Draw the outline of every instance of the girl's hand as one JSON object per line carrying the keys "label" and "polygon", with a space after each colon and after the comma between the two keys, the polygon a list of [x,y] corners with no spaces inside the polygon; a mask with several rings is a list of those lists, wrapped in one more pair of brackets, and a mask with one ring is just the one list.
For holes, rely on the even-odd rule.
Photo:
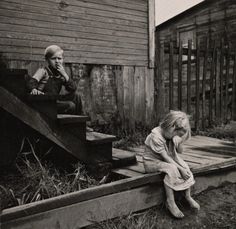
{"label": "girl's hand", "polygon": [[35,87],[30,93],[30,94],[35,95],[41,95],[45,93],[41,91],[36,89]]}
{"label": "girl's hand", "polygon": [[57,70],[61,75],[62,76],[64,77],[67,82],[69,79],[69,77],[66,72],[62,64],[56,64],[56,68]]}
{"label": "girl's hand", "polygon": [[186,180],[190,178],[190,174],[191,175],[189,170],[184,168],[180,168],[182,169],[179,169],[182,176],[184,180]]}

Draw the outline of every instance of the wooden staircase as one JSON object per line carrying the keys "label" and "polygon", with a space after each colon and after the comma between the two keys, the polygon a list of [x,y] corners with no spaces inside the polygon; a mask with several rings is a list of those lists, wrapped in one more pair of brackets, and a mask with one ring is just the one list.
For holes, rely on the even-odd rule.
{"label": "wooden staircase", "polygon": [[[105,163],[112,163],[113,167],[117,167],[134,163],[136,163],[136,158],[134,154],[130,152],[112,148],[112,142],[117,138],[114,136],[100,133],[93,131],[87,131],[87,127],[86,122],[89,121],[89,117],[80,115],[57,114],[56,109],[56,101],[58,97],[50,95],[27,95],[25,89],[25,80],[24,75],[27,73],[23,70],[16,70],[12,71],[6,70],[2,70],[0,76],[0,114],[3,113],[8,120],[10,116],[13,123],[15,123],[3,131],[8,135],[6,147],[1,149],[1,155],[5,154],[4,161],[0,160],[0,166],[9,163],[17,155],[16,149],[12,150],[9,146],[13,144],[18,148],[20,144],[18,138],[22,137],[26,134],[25,131],[28,128],[32,129],[44,137],[45,137],[53,144],[57,145],[66,152],[70,153],[84,163],[91,165],[95,165]],[[9,139],[9,136],[14,136],[17,131],[14,127],[18,126],[17,140],[16,138]]]}

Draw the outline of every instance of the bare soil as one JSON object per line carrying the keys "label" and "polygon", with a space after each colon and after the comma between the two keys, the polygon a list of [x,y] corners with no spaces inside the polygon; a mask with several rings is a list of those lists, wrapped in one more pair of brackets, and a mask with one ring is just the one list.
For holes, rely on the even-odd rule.
{"label": "bare soil", "polygon": [[150,229],[200,229],[204,228],[211,229],[236,229],[236,184],[229,184],[215,189],[207,190],[194,197],[200,203],[201,207],[200,211],[196,212],[192,210],[182,201],[177,204],[186,216],[182,219],[176,219],[171,216],[167,209],[163,206],[158,206],[143,212],[137,213],[127,216],[123,218],[112,220],[88,227],[90,229]]}

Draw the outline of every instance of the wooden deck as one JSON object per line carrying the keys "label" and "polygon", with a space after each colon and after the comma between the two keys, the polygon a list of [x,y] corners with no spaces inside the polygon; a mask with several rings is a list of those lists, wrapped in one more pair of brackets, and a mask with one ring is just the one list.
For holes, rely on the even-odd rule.
{"label": "wooden deck", "polygon": [[[185,143],[184,150],[183,154],[179,154],[188,164],[190,168],[193,172],[201,170],[209,169],[212,167],[216,166],[224,168],[234,166],[236,158],[236,144],[226,141],[220,140],[213,138],[202,136],[193,136],[189,141]],[[113,170],[114,173],[122,175],[126,177],[134,177],[139,176],[146,173],[145,172],[143,164],[142,155],[144,150],[144,146],[128,149],[136,154],[137,162],[135,165],[125,167]]]}
{"label": "wooden deck", "polygon": [[[40,201],[8,209],[3,210],[0,216],[2,229],[38,229],[79,228],[90,225],[97,222],[123,216],[128,214],[146,209],[160,204],[164,201],[163,177],[158,173],[148,174],[144,174],[144,169],[141,157],[144,147],[131,149],[135,152],[138,160],[137,164],[113,170],[113,172],[124,176],[124,179],[79,191]],[[189,164],[194,174],[196,181],[193,190],[193,194],[199,193],[210,187],[218,187],[226,182],[232,183],[236,183],[236,144],[207,137],[195,136],[185,145],[186,151],[182,156]]]}

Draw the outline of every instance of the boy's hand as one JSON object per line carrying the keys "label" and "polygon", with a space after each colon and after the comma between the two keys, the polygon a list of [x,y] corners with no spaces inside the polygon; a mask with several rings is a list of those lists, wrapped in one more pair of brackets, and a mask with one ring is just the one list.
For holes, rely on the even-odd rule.
{"label": "boy's hand", "polygon": [[30,93],[30,94],[35,95],[41,95],[45,93],[41,91],[34,88]]}
{"label": "boy's hand", "polygon": [[182,168],[180,169],[179,169],[182,176],[184,180],[186,180],[190,178],[190,173],[188,169]]}
{"label": "boy's hand", "polygon": [[69,77],[66,72],[62,64],[57,64],[56,67],[57,71],[62,75],[60,76],[63,76],[67,82],[69,79]]}
{"label": "boy's hand", "polygon": [[174,144],[177,149],[178,147],[182,142],[182,138],[176,135],[176,137],[175,135],[172,139]]}

